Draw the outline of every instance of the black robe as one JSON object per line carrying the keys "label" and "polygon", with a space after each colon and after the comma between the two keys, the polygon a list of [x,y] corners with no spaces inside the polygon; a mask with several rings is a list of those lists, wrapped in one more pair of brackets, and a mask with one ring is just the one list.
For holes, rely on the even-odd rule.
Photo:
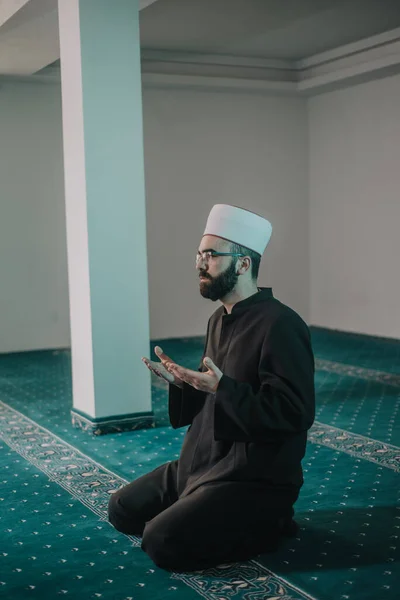
{"label": "black robe", "polygon": [[[315,415],[314,360],[309,329],[297,313],[273,297],[271,288],[259,288],[259,292],[234,305],[230,315],[221,305],[209,319],[203,357],[210,357],[223,374],[215,393],[202,392],[185,383],[182,389],[169,385],[169,417],[173,428],[190,425],[185,437],[178,463],[178,495],[182,498],[205,483],[216,482],[244,482],[248,485],[256,483],[266,489],[292,490],[303,485],[301,461],[305,454],[307,431],[311,426]],[[201,361],[200,371],[207,370]]]}

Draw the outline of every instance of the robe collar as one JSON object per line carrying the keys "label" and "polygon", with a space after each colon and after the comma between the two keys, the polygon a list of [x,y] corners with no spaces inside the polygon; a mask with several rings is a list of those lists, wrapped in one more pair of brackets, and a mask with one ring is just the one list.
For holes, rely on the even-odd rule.
{"label": "robe collar", "polygon": [[[243,310],[245,310],[255,304],[259,303],[264,302],[268,299],[273,298],[273,293],[271,288],[258,287],[258,292],[241,301],[238,302],[234,305],[230,314],[231,315],[239,313]],[[223,314],[229,316],[224,306],[222,306]]]}

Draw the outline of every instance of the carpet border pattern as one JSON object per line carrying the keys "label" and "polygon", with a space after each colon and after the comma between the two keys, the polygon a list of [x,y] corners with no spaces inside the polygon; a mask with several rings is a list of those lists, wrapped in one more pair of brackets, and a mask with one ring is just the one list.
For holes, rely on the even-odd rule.
{"label": "carpet border pattern", "polygon": [[400,388],[400,375],[393,373],[360,367],[351,364],[336,362],[320,359],[315,359],[315,371],[325,371],[341,375],[373,381]]}

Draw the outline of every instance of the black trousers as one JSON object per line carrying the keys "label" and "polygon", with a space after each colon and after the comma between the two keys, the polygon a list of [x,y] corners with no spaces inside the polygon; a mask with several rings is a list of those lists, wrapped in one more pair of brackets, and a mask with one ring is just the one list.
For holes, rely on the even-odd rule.
{"label": "black trousers", "polygon": [[254,482],[217,482],[204,485],[186,496],[178,498],[176,481],[177,460],[161,466],[120,489],[111,495],[108,508],[109,521],[117,530],[127,534],[142,536],[142,548],[152,559],[156,565],[167,570],[182,571],[200,570],[225,563],[247,560],[263,552],[275,550],[282,534],[282,521],[293,517],[293,503],[297,500],[299,489],[272,490]]}

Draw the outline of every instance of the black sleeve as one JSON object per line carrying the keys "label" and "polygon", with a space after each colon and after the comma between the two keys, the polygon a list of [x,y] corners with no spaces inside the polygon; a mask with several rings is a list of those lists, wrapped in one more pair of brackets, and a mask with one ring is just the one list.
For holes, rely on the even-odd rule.
{"label": "black sleeve", "polygon": [[314,421],[315,412],[314,359],[308,327],[298,315],[284,315],[272,326],[263,343],[258,369],[261,385],[256,394],[248,383],[241,383],[225,375],[221,379],[215,395],[214,436],[217,441],[230,441],[266,442],[281,436],[283,432],[296,433],[309,429]]}
{"label": "black sleeve", "polygon": [[[171,425],[175,429],[192,423],[193,419],[203,406],[207,393],[201,390],[197,390],[185,382],[183,382],[183,389],[169,383],[169,416]],[[210,321],[208,321],[206,338],[201,361],[197,370],[201,372],[206,369],[203,363],[207,347]]]}

